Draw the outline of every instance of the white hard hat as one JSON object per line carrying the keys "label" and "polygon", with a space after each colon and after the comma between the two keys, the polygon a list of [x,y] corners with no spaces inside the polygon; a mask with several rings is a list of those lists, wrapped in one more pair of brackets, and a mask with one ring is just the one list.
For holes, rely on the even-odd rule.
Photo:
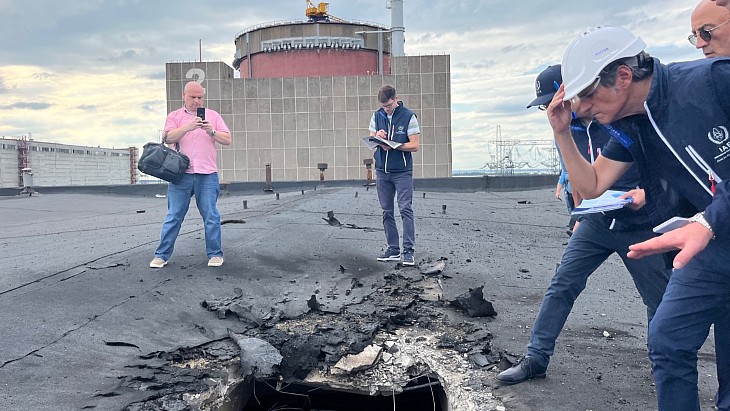
{"label": "white hard hat", "polygon": [[600,27],[585,31],[577,36],[569,45],[563,56],[561,68],[561,72],[565,88],[565,94],[564,101],[571,99],[596,80],[602,70],[611,63],[622,58],[636,56],[644,50],[646,45],[640,38],[627,30],[619,27]]}

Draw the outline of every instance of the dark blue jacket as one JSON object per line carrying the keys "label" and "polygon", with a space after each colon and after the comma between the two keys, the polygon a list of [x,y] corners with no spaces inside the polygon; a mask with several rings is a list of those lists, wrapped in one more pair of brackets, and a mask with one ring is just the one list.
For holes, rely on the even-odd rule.
{"label": "dark blue jacket", "polygon": [[[409,142],[408,133],[408,128],[411,117],[415,115],[412,111],[406,108],[401,101],[398,101],[398,105],[393,113],[392,119],[389,119],[384,109],[382,108],[375,112],[375,120],[376,130],[384,130],[388,133],[388,138],[397,142],[404,143]],[[389,173],[412,171],[413,167],[413,161],[411,152],[396,150],[392,150],[386,151],[378,146],[374,155],[376,170]]]}
{"label": "dark blue jacket", "polygon": [[[648,167],[654,169],[655,175],[665,180],[698,210],[704,210],[706,219],[713,228],[717,238],[727,239],[730,235],[730,188],[725,180],[730,177],[730,58],[717,58],[664,65],[654,58],[654,70],[648,96],[644,105],[651,125],[640,130],[636,144],[640,144]],[[712,189],[713,185],[716,191],[713,196]]]}

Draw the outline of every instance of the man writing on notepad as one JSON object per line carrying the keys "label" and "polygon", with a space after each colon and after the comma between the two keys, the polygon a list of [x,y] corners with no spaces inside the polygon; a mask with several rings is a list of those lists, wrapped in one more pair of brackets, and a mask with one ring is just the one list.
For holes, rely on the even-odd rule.
{"label": "man writing on notepad", "polygon": [[415,238],[415,230],[412,206],[413,188],[413,165],[412,152],[418,151],[419,147],[420,130],[416,115],[404,106],[398,99],[395,88],[389,85],[383,85],[378,92],[378,101],[382,107],[372,114],[369,126],[370,135],[402,143],[395,149],[385,144],[379,144],[374,153],[378,197],[382,209],[383,221],[387,243],[387,247],[383,254],[378,257],[377,261],[401,261],[400,239],[394,213],[394,202],[396,195],[403,225],[403,244],[402,265],[415,266],[414,252]]}

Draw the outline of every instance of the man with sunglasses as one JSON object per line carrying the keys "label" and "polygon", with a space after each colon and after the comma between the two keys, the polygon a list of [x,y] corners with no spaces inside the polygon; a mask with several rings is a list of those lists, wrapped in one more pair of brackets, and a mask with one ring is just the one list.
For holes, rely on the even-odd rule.
{"label": "man with sunglasses", "polygon": [[[497,375],[497,379],[504,384],[514,384],[535,378],[544,378],[550,359],[554,352],[556,341],[572,309],[574,302],[585,288],[589,276],[614,253],[618,254],[632,277],[647,310],[647,322],[651,320],[661,300],[671,273],[662,254],[639,260],[627,258],[628,246],[655,237],[652,227],[673,214],[667,211],[662,215],[650,204],[638,210],[625,209],[585,215],[569,241],[556,271],[547,290],[532,328],[526,356],[518,363]],[[601,150],[611,137],[606,129],[593,121],[586,110],[576,110],[574,118],[570,123],[569,132],[574,143],[585,161],[592,162],[599,157]],[[551,100],[562,82],[559,65],[549,67],[540,74],[536,82],[536,99],[527,106],[544,104]],[[644,189],[636,189],[640,184],[638,167],[633,167],[609,188],[614,190],[628,191],[638,204],[644,204]],[[658,191],[662,187],[646,187]]]}
{"label": "man with sunglasses", "polygon": [[702,0],[695,9],[691,16],[691,23],[692,33],[688,38],[689,42],[698,49],[701,49],[705,57],[730,56],[730,18],[730,11],[726,8],[716,5],[714,1],[708,0]]}
{"label": "man with sunglasses", "polygon": [[[563,57],[562,72],[565,83],[556,94],[548,109],[548,116],[557,142],[561,148],[574,188],[583,195],[600,194],[636,161],[641,169],[653,172],[654,177],[672,186],[699,211],[682,226],[658,237],[630,246],[629,258],[639,258],[672,250],[680,250],[674,258],[674,270],[661,303],[649,327],[649,353],[657,386],[658,405],[661,411],[699,411],[697,356],[713,323],[716,327],[727,327],[727,319],[730,314],[730,266],[727,262],[730,248],[730,188],[726,179],[730,177],[730,59],[719,58],[664,65],[644,52],[645,44],[641,39],[622,28],[604,27],[581,33],[568,47]],[[582,159],[570,137],[570,110],[584,110],[613,131],[613,138],[593,165]],[[727,369],[718,368],[719,391],[717,401],[719,411],[730,411]],[[728,358],[730,344],[716,343],[717,359]]]}
{"label": "man with sunglasses", "polygon": [[[688,38],[689,42],[697,48],[702,50],[705,57],[730,57],[730,23],[730,9],[719,5],[710,0],[701,0],[691,15],[691,23],[692,33]],[[730,359],[722,356],[730,354],[720,350],[716,355],[716,363],[719,387],[716,399],[718,409],[725,410],[730,409],[730,395],[721,396],[721,392],[730,390]],[[715,345],[721,345],[730,344],[730,318],[726,318],[723,322],[714,324]],[[724,398],[725,404],[720,403],[720,397]]]}

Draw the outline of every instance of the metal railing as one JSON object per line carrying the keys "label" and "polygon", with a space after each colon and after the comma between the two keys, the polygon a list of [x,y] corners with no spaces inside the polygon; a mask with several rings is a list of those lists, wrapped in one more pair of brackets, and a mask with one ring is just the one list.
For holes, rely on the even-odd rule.
{"label": "metal railing", "polygon": [[376,27],[385,30],[389,28],[383,24],[359,20],[343,19],[343,22],[310,22],[306,20],[280,20],[261,23],[248,27],[237,33],[234,39],[237,39],[241,36],[246,33],[265,28],[293,24],[341,24],[362,25]]}

